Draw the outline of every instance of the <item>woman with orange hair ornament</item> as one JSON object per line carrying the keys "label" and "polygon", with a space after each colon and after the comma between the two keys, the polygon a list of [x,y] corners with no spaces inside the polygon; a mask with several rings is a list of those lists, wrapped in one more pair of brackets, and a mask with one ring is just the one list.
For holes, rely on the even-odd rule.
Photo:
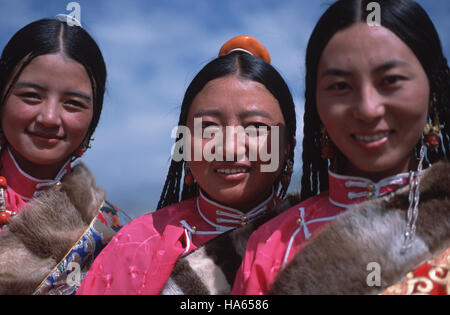
{"label": "woman with orange hair ornament", "polygon": [[[77,294],[154,294],[178,292],[163,290],[178,259],[227,231],[244,226],[272,209],[286,194],[292,172],[296,131],[295,109],[291,94],[284,80],[270,64],[269,54],[259,42],[250,36],[239,36],[226,43],[219,56],[206,65],[196,76],[188,87],[182,104],[175,148],[167,177],[156,212],[137,218],[121,230],[94,263]],[[269,161],[251,154],[251,150],[259,150],[262,143],[271,148],[270,164],[279,155],[279,160],[272,169],[266,170]],[[256,134],[246,133],[241,142],[227,140],[238,138],[240,127],[257,130]],[[190,152],[200,152],[202,156],[191,156]],[[182,158],[174,157],[181,152]]]}

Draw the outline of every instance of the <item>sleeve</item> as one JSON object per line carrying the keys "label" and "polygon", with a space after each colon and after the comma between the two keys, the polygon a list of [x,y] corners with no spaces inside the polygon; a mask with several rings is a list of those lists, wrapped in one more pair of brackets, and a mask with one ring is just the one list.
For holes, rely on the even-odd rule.
{"label": "sleeve", "polygon": [[158,231],[153,224],[153,216],[149,214],[135,220],[121,229],[98,256],[83,280],[77,294],[82,295],[125,295],[158,294],[166,283],[177,259],[185,251],[179,239],[184,235],[184,230],[176,226],[168,224],[163,230]]}
{"label": "sleeve", "polygon": [[97,257],[87,273],[78,290],[76,295],[96,295],[113,294],[117,295],[132,294],[137,294],[137,289],[139,285],[135,272],[132,267],[136,265],[136,260],[140,259],[138,250],[141,243],[140,241],[133,242],[133,228],[126,226],[119,232],[113,238]]}

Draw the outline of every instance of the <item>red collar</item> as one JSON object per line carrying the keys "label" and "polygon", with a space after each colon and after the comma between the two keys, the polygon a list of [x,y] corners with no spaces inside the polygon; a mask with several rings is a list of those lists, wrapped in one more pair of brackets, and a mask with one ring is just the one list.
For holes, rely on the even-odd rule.
{"label": "red collar", "polygon": [[348,208],[354,205],[369,199],[373,199],[390,192],[403,186],[409,184],[410,173],[403,173],[393,176],[385,178],[377,182],[374,182],[366,178],[340,175],[336,174],[329,170],[329,199],[331,203],[339,207]]}
{"label": "red collar", "polygon": [[43,180],[35,178],[23,171],[15,160],[8,147],[1,151],[0,162],[2,166],[0,173],[3,176],[7,179],[8,188],[14,191],[19,197],[25,201],[28,201],[41,192],[44,191],[58,182],[67,174],[69,174],[71,170],[70,160],[66,162],[55,178],[56,179]]}
{"label": "red collar", "polygon": [[269,209],[273,208],[280,200],[279,196],[275,196],[274,190],[272,193],[267,199],[257,206],[247,212],[243,212],[237,209],[225,206],[211,200],[200,191],[199,195],[196,199],[196,209],[201,217],[209,224],[213,227],[215,227],[217,231],[226,231],[236,227],[242,226],[252,222],[255,218],[264,213]]}

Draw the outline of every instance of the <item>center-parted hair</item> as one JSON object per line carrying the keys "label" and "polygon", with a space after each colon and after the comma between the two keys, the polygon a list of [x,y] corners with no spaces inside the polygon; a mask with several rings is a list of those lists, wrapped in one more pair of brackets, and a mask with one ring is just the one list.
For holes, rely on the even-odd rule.
{"label": "center-parted hair", "polygon": [[[328,161],[321,157],[321,129],[322,125],[317,111],[316,98],[318,66],[323,52],[330,39],[339,31],[343,30],[356,23],[366,23],[371,10],[367,10],[367,6],[372,0],[339,0],[329,7],[319,20],[314,29],[308,43],[306,55],[306,74],[303,151],[302,150],[303,170],[301,184],[301,200],[306,199],[328,189]],[[434,96],[436,100],[434,105],[443,126],[441,133],[442,140],[441,145],[435,150],[427,150],[427,159],[431,164],[440,159],[450,157],[450,74],[447,60],[444,55],[438,34],[431,20],[423,8],[413,0],[378,0],[381,11],[381,25],[396,34],[413,52],[421,64],[427,75],[430,86],[430,101]],[[415,150],[417,152],[420,147],[422,140],[420,140]],[[432,121],[431,115],[427,120]]]}
{"label": "center-parted hair", "polygon": [[[208,63],[195,77],[187,89],[182,103],[178,126],[186,126],[189,108],[195,97],[204,87],[207,83],[213,80],[230,75],[236,75],[242,78],[261,83],[277,100],[279,104],[286,123],[286,131],[287,141],[290,149],[288,157],[288,161],[294,162],[294,155],[296,124],[295,106],[289,89],[284,80],[274,67],[262,59],[241,51],[235,51],[227,55],[215,59]],[[180,200],[180,192],[184,170],[184,161],[177,162],[172,159],[166,180],[157,208],[159,209],[164,207],[195,196],[198,188],[197,185],[189,186],[183,183]],[[286,189],[281,188],[279,194],[282,198],[286,193]],[[279,185],[279,179],[274,185],[276,189]],[[176,141],[180,141],[179,137]]]}
{"label": "center-parted hair", "polygon": [[[87,133],[86,138],[89,139],[94,132],[99,121],[102,109],[107,72],[103,56],[98,46],[94,40],[82,27],[76,26],[70,26],[65,22],[54,19],[41,19],[27,25],[14,34],[5,47],[2,53],[0,61],[0,108],[3,106],[11,91],[15,83],[27,65],[28,65],[36,58],[43,55],[60,53],[80,63],[85,69],[90,79],[93,93],[93,117]],[[66,75],[70,76],[70,72]]]}

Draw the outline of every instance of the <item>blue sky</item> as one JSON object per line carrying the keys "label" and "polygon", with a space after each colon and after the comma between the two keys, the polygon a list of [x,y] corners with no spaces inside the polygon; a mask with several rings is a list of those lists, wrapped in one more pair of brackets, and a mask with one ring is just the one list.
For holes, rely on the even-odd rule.
{"label": "blue sky", "polygon": [[[170,138],[171,129],[176,126],[182,99],[186,88],[195,75],[205,64],[216,56],[222,44],[235,35],[248,34],[259,39],[268,49],[272,58],[272,63],[287,81],[295,100],[298,120],[297,141],[301,143],[302,136],[304,57],[307,40],[317,20],[332,0],[144,0],[140,1],[108,0],[80,0],[81,22],[98,43],[104,55],[108,69],[107,91],[101,120],[96,132],[92,150],[88,151],[83,159],[96,176],[98,184],[107,190],[109,200],[135,217],[155,209],[163,185],[170,160],[170,150],[174,140]],[[4,47],[11,36],[22,27],[34,20],[62,13],[70,14],[65,8],[70,1],[58,0],[39,1],[35,0],[0,0],[0,48]],[[423,0],[418,2],[427,10],[439,32],[446,54],[450,59],[450,0]],[[299,144],[296,150],[296,165],[293,183],[298,184],[301,151]]]}

